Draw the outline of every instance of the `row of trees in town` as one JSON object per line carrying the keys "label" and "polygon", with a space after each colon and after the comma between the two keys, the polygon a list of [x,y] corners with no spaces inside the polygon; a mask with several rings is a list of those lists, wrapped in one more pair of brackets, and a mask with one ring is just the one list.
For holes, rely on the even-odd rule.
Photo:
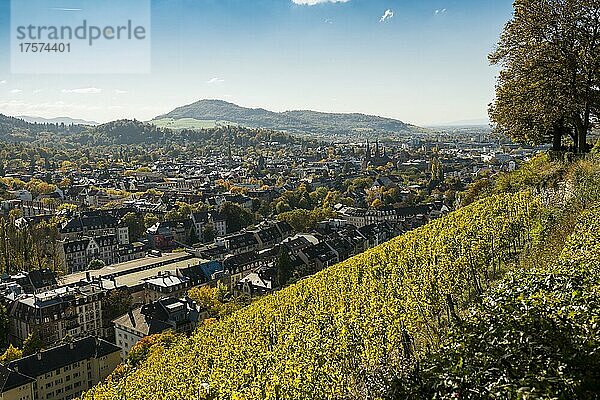
{"label": "row of trees in town", "polygon": [[0,215],[0,272],[9,274],[21,271],[29,271],[42,268],[49,268],[58,272],[62,272],[62,255],[59,245],[59,232],[55,221],[43,221],[36,223],[30,223],[24,219],[20,218],[18,212],[12,212],[6,217]]}

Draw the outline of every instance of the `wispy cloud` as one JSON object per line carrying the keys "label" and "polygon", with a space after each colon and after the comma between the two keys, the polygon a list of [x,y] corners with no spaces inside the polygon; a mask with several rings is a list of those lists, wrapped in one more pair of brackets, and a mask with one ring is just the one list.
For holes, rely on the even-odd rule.
{"label": "wispy cloud", "polygon": [[128,92],[128,91],[117,89],[114,90],[115,94],[127,94]]}
{"label": "wispy cloud", "polygon": [[0,80],[0,85],[3,85],[7,83],[7,81],[5,80]]}
{"label": "wispy cloud", "polygon": [[345,3],[351,1],[349,0],[292,0],[293,4],[304,5],[312,6],[314,5],[328,3]]}
{"label": "wispy cloud", "polygon": [[52,7],[51,10],[60,11],[82,11],[82,9],[80,8],[72,8],[56,7]]}
{"label": "wispy cloud", "polygon": [[446,8],[441,8],[443,9],[436,9],[435,12],[436,15],[443,14],[444,14],[448,11],[447,10]]}
{"label": "wispy cloud", "polygon": [[66,89],[62,89],[62,93],[85,94],[97,94],[102,93],[102,89],[94,87],[88,87],[86,88]]}
{"label": "wispy cloud", "polygon": [[324,22],[327,24],[333,24],[333,20],[329,18],[325,18],[327,19],[324,19]]}
{"label": "wispy cloud", "polygon": [[89,115],[99,111],[102,108],[98,106],[90,106],[79,104],[72,104],[59,101],[55,102],[37,103],[30,103],[19,100],[11,100],[7,101],[0,101],[0,113],[11,115],[36,115],[49,118],[58,116],[59,115],[72,115],[70,116],[81,115],[85,112]]}
{"label": "wispy cloud", "polygon": [[15,94],[21,93],[24,92],[20,89],[12,89],[10,92],[10,93]]}
{"label": "wispy cloud", "polygon": [[394,17],[394,13],[393,10],[389,9],[387,9],[381,17],[380,20],[381,23],[388,21]]}
{"label": "wispy cloud", "polygon": [[221,78],[217,77],[214,77],[210,79],[205,83],[210,84],[219,84],[225,82],[225,80]]}

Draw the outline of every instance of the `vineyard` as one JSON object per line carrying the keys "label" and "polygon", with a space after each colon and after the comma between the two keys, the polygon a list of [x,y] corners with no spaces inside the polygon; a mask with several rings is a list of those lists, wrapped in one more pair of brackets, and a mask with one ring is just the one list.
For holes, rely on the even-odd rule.
{"label": "vineyard", "polygon": [[513,271],[476,306],[466,315],[460,327],[452,332],[443,349],[423,362],[418,369],[414,369],[398,379],[396,398],[447,399],[599,399],[600,392],[600,206],[583,213],[558,259],[547,267]]}
{"label": "vineyard", "polygon": [[120,372],[119,376],[85,394],[84,399],[298,399],[316,399],[383,398],[393,396],[399,383],[420,362],[438,351],[447,337],[450,328],[462,325],[466,308],[494,286],[526,250],[540,240],[539,216],[543,210],[535,196],[523,192],[515,194],[501,194],[482,200],[367,252],[336,265],[259,301],[223,320],[205,324],[190,338],[181,338],[167,345],[154,345],[147,360],[137,368]]}

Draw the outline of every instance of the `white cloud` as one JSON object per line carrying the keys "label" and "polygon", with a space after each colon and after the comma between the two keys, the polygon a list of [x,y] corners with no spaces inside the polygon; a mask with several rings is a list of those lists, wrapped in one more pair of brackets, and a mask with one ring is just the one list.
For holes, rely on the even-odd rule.
{"label": "white cloud", "polygon": [[7,83],[7,81],[5,80],[1,80],[0,83],[0,85],[3,85]]}
{"label": "white cloud", "polygon": [[8,100],[10,101],[0,102],[0,113],[11,115],[36,115],[48,118],[55,117],[61,115],[70,115],[68,116],[82,115],[82,113],[86,113],[90,116],[99,111],[101,108],[97,106],[91,106],[79,104],[71,104],[60,101],[55,102],[35,103],[30,103],[19,100]]}
{"label": "white cloud", "polygon": [[62,93],[87,94],[98,94],[102,92],[102,89],[97,88],[93,87],[89,87],[87,88],[66,89],[62,89]]}
{"label": "white cloud", "polygon": [[127,94],[128,92],[128,91],[117,89],[115,89],[115,94]]}
{"label": "white cloud", "polygon": [[327,18],[323,20],[325,21],[324,22],[328,24],[333,24],[333,20],[328,18]]}
{"label": "white cloud", "polygon": [[317,4],[332,3],[345,3],[351,1],[349,0],[293,0],[291,1],[295,4],[312,6]]}
{"label": "white cloud", "polygon": [[447,9],[445,8],[441,9],[436,9],[435,12],[436,15],[443,14],[445,14],[447,11]]}
{"label": "white cloud", "polygon": [[12,89],[10,92],[10,93],[15,94],[22,93],[22,90],[20,89]]}
{"label": "white cloud", "polygon": [[44,91],[44,89],[34,89],[33,92],[33,94],[38,94]]}
{"label": "white cloud", "polygon": [[72,8],[56,7],[52,7],[51,10],[60,11],[82,11],[82,9],[80,8]]}
{"label": "white cloud", "polygon": [[218,77],[214,77],[212,78],[205,83],[210,84],[219,84],[225,82],[225,80],[221,78]]}
{"label": "white cloud", "polygon": [[385,22],[393,18],[394,17],[394,13],[391,9],[387,9],[384,13],[380,19],[380,22]]}

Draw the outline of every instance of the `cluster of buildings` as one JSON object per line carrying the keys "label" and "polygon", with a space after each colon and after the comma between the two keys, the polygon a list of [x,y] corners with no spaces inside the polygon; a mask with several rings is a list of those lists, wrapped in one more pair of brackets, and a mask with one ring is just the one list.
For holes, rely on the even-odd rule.
{"label": "cluster of buildings", "polygon": [[[222,237],[213,243],[181,253],[173,253],[154,258],[149,256],[96,269],[72,273],[58,279],[51,270],[37,270],[4,277],[0,286],[0,294],[8,313],[10,342],[19,346],[33,334],[37,334],[46,348],[70,341],[78,341],[90,337],[104,339],[117,347],[120,357],[126,357],[132,346],[143,337],[169,329],[180,333],[191,333],[197,324],[207,317],[208,313],[187,297],[188,290],[195,287],[223,282],[233,293],[244,293],[250,296],[263,295],[279,288],[283,283],[277,281],[277,270],[283,257],[296,278],[308,275],[360,253],[422,224],[444,212],[433,206],[394,210],[393,217],[383,212],[366,221],[358,222],[349,218],[360,210],[340,209],[341,218],[324,221],[311,233],[296,233],[287,222],[265,222],[253,228]],[[72,236],[80,234],[121,237],[118,224],[114,219],[91,215],[64,223],[64,240],[70,244]],[[131,295],[132,302],[128,313],[121,315],[112,315],[111,292],[119,289]]]}
{"label": "cluster of buildings", "polygon": [[[52,193],[34,195],[25,189],[11,191],[11,198],[0,202],[0,209],[5,212],[14,208],[20,209],[25,217],[53,214],[59,204],[66,202],[85,208],[98,208],[115,201],[137,212],[163,215],[179,200],[192,204],[199,202],[218,207],[225,202],[232,202],[254,210],[260,202],[271,201],[287,190],[292,190],[302,184],[337,189],[343,180],[368,176],[372,178],[392,178],[391,170],[398,176],[407,171],[428,171],[433,156],[439,157],[446,176],[455,176],[467,184],[483,171],[493,172],[510,170],[536,153],[540,148],[513,145],[494,137],[485,130],[463,131],[457,129],[440,131],[436,136],[370,142],[303,144],[267,142],[250,147],[238,143],[233,147],[206,150],[202,157],[194,157],[187,154],[160,158],[137,166],[126,166],[118,154],[106,155],[107,167],[96,169],[88,166],[70,170],[49,169],[40,165],[29,168],[6,168],[5,176],[27,182],[34,178],[55,183],[70,180],[71,184]],[[198,215],[194,223],[213,223],[219,237],[227,234],[219,215]],[[219,186],[221,180],[244,189],[244,193],[223,193]],[[364,193],[356,193],[355,205],[364,207]],[[420,190],[412,187],[420,182],[409,182],[401,185],[404,190]],[[202,229],[195,233],[200,238]]]}
{"label": "cluster of buildings", "polygon": [[[406,206],[410,197],[425,190],[434,191],[423,183],[432,168],[432,156],[443,168],[443,174],[467,184],[486,171],[509,171],[536,151],[532,148],[519,149],[481,137],[465,140],[460,132],[441,135],[436,142],[413,138],[403,143],[362,143],[322,144],[308,148],[306,144],[265,143],[248,155],[243,150],[234,155],[230,145],[226,155],[215,151],[201,158],[184,155],[152,161],[133,170],[110,158],[105,169],[82,168],[66,171],[8,171],[8,175],[26,181],[40,177],[49,182],[72,181],[68,187],[35,197],[25,189],[11,191],[11,198],[0,202],[2,214],[17,208],[26,220],[37,221],[57,216],[57,206],[65,202],[77,205],[79,212],[60,211],[63,221],[58,228],[60,258],[67,275],[59,278],[47,268],[1,277],[0,298],[9,316],[9,342],[19,347],[30,337],[37,334],[46,349],[0,366],[0,399],[72,399],[107,377],[143,337],[168,330],[188,334],[210,314],[186,295],[191,288],[222,283],[233,293],[258,296],[372,248],[450,211],[451,206],[443,194],[428,204]],[[233,229],[226,216],[218,211],[224,203],[234,203],[252,213],[302,185],[340,192],[351,179],[371,178],[372,187],[348,190],[343,194],[352,200],[353,206],[335,205],[336,218],[322,221],[311,232],[295,232],[288,223],[269,218],[242,231]],[[397,189],[399,204],[373,207],[367,192],[381,192],[390,188]],[[191,212],[176,219],[163,218],[179,202],[205,204],[209,210]],[[140,218],[150,214],[158,219],[134,234],[123,216],[132,213]],[[132,299],[126,310],[115,308],[114,293],[125,293]],[[287,282],[280,282],[282,267],[291,272]],[[223,181],[242,190],[223,192]],[[118,206],[98,209],[116,201]],[[168,253],[177,248],[185,251]]]}
{"label": "cluster of buildings", "polygon": [[188,298],[165,297],[138,307],[113,321],[115,332],[115,343],[120,349],[121,358],[125,359],[133,346],[144,337],[169,330],[175,333],[191,334],[198,323],[209,317],[207,310],[201,309],[195,302]]}
{"label": "cluster of buildings", "polygon": [[0,398],[8,400],[74,399],[106,378],[121,362],[119,348],[112,343],[96,337],[88,336],[12,361],[4,365],[0,365]]}
{"label": "cluster of buildings", "polygon": [[90,263],[95,260],[104,265],[109,265],[141,258],[145,255],[146,246],[140,242],[130,243],[129,228],[119,221],[118,217],[108,211],[88,211],[86,212],[78,213],[68,218],[59,228],[61,243],[59,247],[64,261],[65,270],[72,272],[83,271],[90,268]]}
{"label": "cluster of buildings", "polygon": [[[7,311],[9,342],[16,346],[22,346],[27,339],[34,336],[44,350],[0,366],[0,391],[2,399],[68,399],[75,398],[108,376],[123,360],[133,345],[145,336],[170,330],[180,333],[191,333],[198,322],[206,317],[206,311],[186,296],[187,290],[192,287],[216,282],[221,270],[219,263],[197,259],[187,253],[127,262],[91,271],[75,273],[58,279],[51,270],[37,270],[3,277],[0,287],[1,300]],[[115,290],[117,296],[131,295],[132,301],[127,307],[129,312],[124,315],[114,315]]]}

